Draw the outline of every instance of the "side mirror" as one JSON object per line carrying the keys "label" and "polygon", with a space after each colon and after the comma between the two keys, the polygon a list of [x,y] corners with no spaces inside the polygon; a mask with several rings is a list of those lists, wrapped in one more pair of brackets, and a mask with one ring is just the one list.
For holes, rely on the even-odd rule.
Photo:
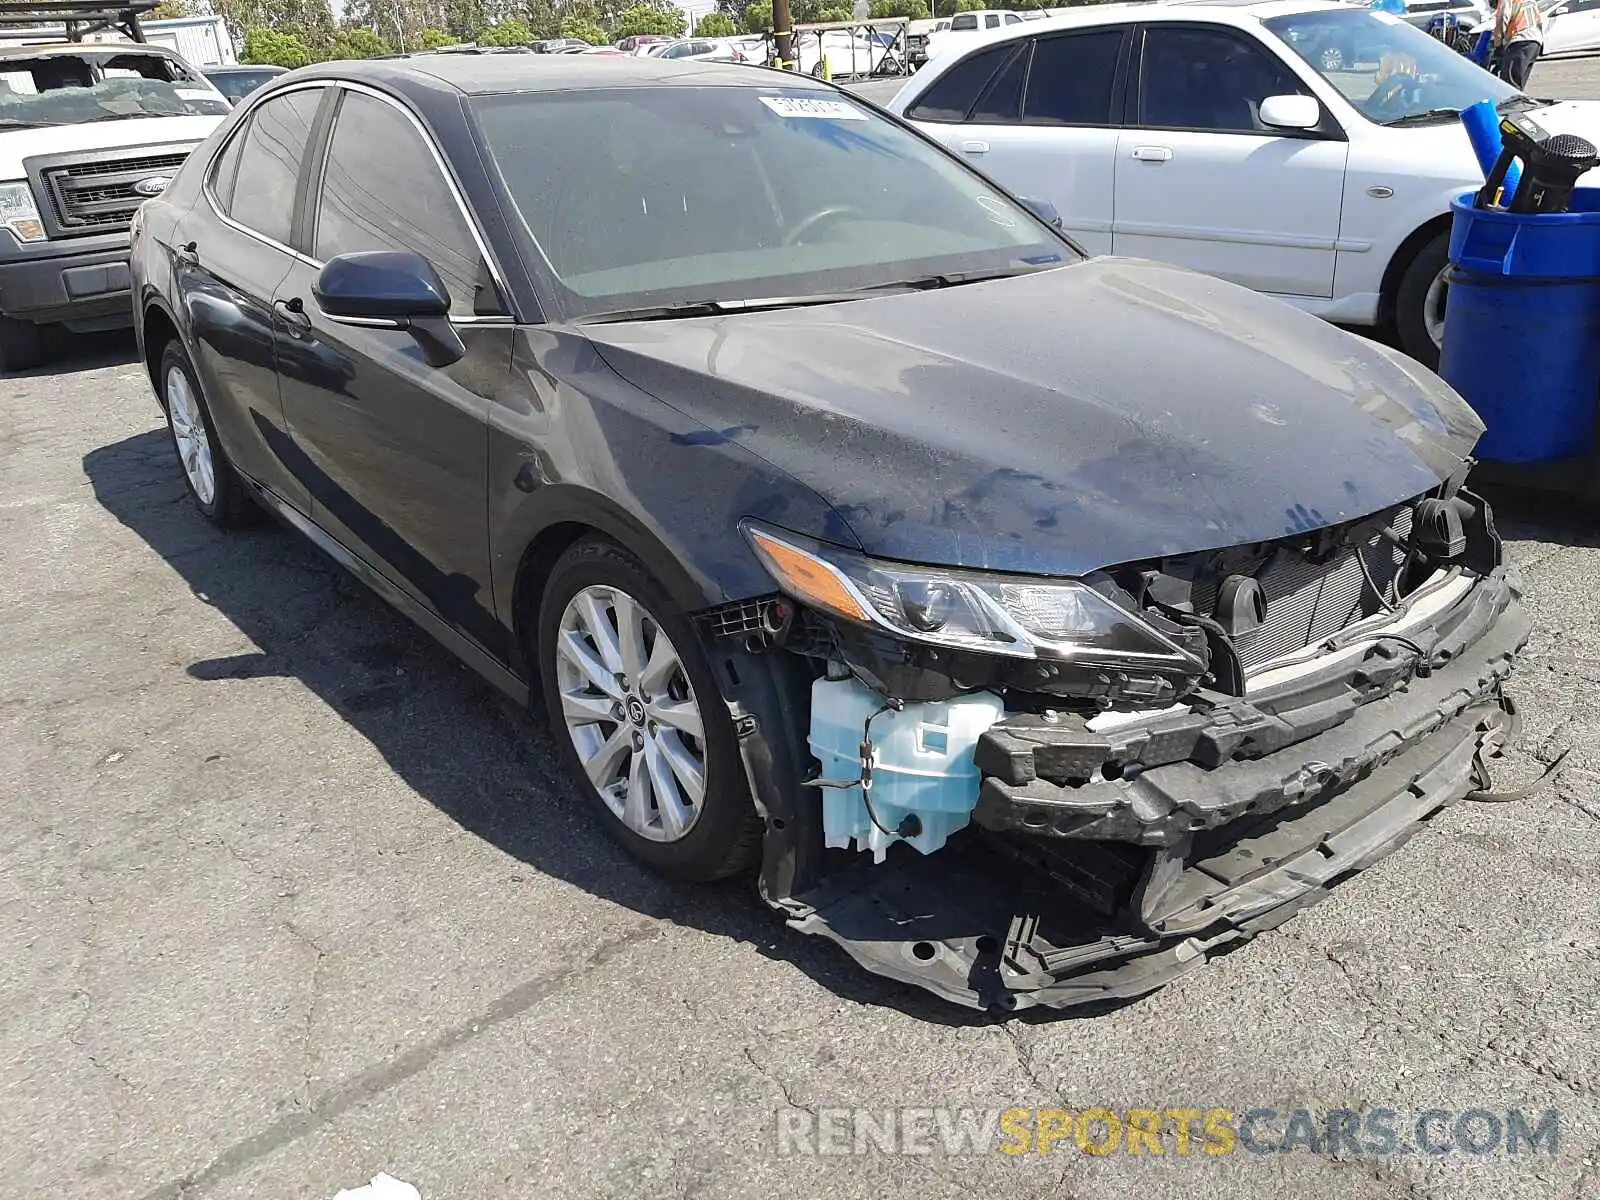
{"label": "side mirror", "polygon": [[1050,201],[1033,198],[1019,198],[1020,203],[1041,220],[1059,231],[1063,228],[1062,220],[1057,209]]}
{"label": "side mirror", "polygon": [[1321,108],[1319,102],[1312,96],[1287,94],[1267,97],[1261,103],[1259,112],[1261,123],[1272,128],[1307,130],[1316,128],[1321,123]]}
{"label": "side mirror", "polygon": [[333,318],[397,320],[448,316],[450,299],[447,289],[431,264],[419,255],[405,251],[365,251],[336,256],[324,266],[312,290],[320,309]]}
{"label": "side mirror", "polygon": [[449,292],[433,266],[424,257],[408,251],[363,251],[336,256],[324,266],[311,291],[319,307],[331,319],[342,324],[408,330],[423,351],[425,360],[434,368],[447,366],[465,356],[465,347],[448,318],[450,303]]}

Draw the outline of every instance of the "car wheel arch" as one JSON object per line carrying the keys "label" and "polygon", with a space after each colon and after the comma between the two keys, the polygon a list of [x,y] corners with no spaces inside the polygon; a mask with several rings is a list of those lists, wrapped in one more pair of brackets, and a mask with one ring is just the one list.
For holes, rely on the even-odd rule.
{"label": "car wheel arch", "polygon": [[533,673],[539,612],[547,580],[563,553],[585,537],[600,537],[614,542],[638,559],[663,587],[684,613],[693,613],[723,599],[715,584],[684,564],[654,533],[606,498],[583,489],[557,486],[544,500],[537,523],[527,530],[512,578],[509,600],[516,649],[524,658],[523,669]]}
{"label": "car wheel arch", "polygon": [[1403,239],[1387,264],[1380,287],[1381,320],[1392,323],[1396,318],[1396,305],[1402,279],[1419,253],[1438,235],[1449,231],[1453,218],[1447,213],[1441,213],[1422,223]]}
{"label": "car wheel arch", "polygon": [[158,299],[151,298],[143,307],[141,345],[145,367],[160,404],[165,408],[165,400],[160,378],[160,364],[167,344],[175,340],[183,342],[178,323],[164,303]]}

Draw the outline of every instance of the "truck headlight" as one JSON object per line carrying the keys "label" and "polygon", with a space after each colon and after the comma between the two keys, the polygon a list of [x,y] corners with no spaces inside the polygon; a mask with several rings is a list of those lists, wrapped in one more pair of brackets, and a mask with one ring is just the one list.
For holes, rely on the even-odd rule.
{"label": "truck headlight", "polygon": [[1011,657],[1121,666],[1191,674],[1205,669],[1202,661],[1119,604],[1081,581],[912,565],[870,558],[844,549],[746,522],[744,533],[769,574],[784,592],[804,603],[847,621],[878,627],[904,639],[966,651]]}
{"label": "truck headlight", "polygon": [[44,240],[45,234],[37,205],[29,184],[26,180],[0,183],[0,223],[21,242],[33,242]]}

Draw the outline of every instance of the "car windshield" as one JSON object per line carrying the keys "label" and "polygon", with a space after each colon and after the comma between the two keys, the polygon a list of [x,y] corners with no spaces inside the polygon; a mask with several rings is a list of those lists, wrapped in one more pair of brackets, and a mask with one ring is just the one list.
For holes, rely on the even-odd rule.
{"label": "car windshield", "polygon": [[31,59],[6,59],[0,66],[0,127],[68,125],[127,118],[217,114],[229,112],[228,103],[208,83],[190,74],[179,62],[163,55],[143,53],[84,54],[47,54]]}
{"label": "car windshield", "polygon": [[1521,93],[1430,35],[1392,14],[1374,10],[1353,8],[1345,10],[1321,10],[1271,18],[1263,23],[1339,91],[1367,118],[1381,124],[1409,123],[1429,119],[1447,120],[1464,108],[1486,99],[1499,103]]}
{"label": "car windshield", "polygon": [[537,245],[572,318],[642,306],[810,296],[958,275],[1020,273],[1077,260],[1072,245],[985,180],[900,126],[836,93],[770,86],[678,86],[490,95],[475,100],[477,119],[508,194]]}

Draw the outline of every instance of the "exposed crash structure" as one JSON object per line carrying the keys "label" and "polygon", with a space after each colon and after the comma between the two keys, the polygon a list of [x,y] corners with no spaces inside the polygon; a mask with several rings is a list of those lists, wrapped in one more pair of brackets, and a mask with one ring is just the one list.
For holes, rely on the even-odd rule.
{"label": "exposed crash structure", "polygon": [[[830,937],[866,967],[978,1008],[1061,1007],[1140,995],[1322,898],[1332,886],[1395,849],[1433,815],[1487,783],[1486,764],[1516,732],[1515,708],[1501,690],[1529,628],[1486,503],[1461,486],[1465,466],[1432,492],[1365,518],[1261,543],[1134,563],[1068,581],[944,570],[877,561],[751,523],[745,532],[783,592],[705,614],[712,641],[788,662],[795,685],[733,705],[748,771],[767,824],[763,892],[797,929]],[[788,787],[801,770],[763,730],[803,722],[822,775]],[[827,864],[810,849],[817,841],[871,852]]]}

